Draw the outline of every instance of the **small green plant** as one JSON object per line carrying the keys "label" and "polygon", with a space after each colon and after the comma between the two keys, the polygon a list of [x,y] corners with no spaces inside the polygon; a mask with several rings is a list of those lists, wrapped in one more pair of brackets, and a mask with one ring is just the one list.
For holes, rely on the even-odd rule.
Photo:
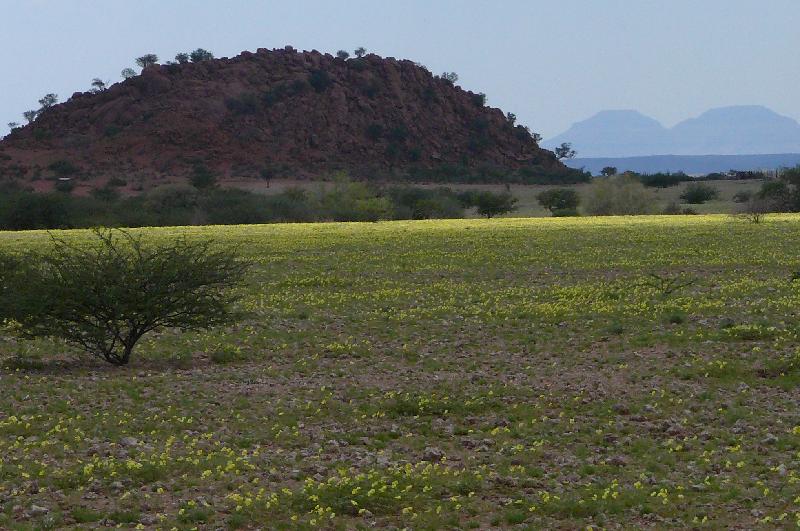
{"label": "small green plant", "polygon": [[677,325],[682,324],[686,322],[686,316],[684,312],[678,311],[671,311],[666,315],[666,319],[667,323]]}
{"label": "small green plant", "polygon": [[776,327],[759,324],[739,324],[724,329],[725,334],[732,339],[743,341],[753,341],[773,338],[777,335],[778,331]]}
{"label": "small green plant", "polygon": [[656,273],[650,273],[645,283],[663,297],[668,297],[696,283],[698,278],[688,278],[681,275],[660,275]]}
{"label": "small green plant", "polygon": [[232,345],[222,344],[214,349],[209,356],[211,361],[216,364],[227,364],[241,361],[244,357],[240,347]]}

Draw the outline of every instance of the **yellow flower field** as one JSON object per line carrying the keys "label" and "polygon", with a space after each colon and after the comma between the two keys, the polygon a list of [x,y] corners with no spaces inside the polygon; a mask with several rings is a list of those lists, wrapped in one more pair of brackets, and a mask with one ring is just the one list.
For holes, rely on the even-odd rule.
{"label": "yellow flower field", "polygon": [[[53,341],[27,342],[0,334],[0,529],[41,529],[117,527],[132,529],[361,529],[380,527],[423,529],[519,527],[532,529],[697,528],[792,528],[800,526],[800,279],[800,215],[772,215],[759,225],[724,215],[382,222],[143,229],[150,239],[186,234],[234,246],[257,263],[242,288],[247,319],[234,327],[200,334],[164,331],[144,339],[129,368],[105,366]],[[0,233],[0,248],[21,250],[48,245],[45,232]],[[86,232],[70,231],[60,236],[84,239]]]}

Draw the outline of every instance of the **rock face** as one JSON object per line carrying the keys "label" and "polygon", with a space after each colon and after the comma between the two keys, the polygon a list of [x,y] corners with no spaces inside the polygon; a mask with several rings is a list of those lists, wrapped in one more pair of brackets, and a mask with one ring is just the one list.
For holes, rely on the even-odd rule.
{"label": "rock face", "polygon": [[238,56],[187,64],[150,66],[138,75],[98,93],[75,93],[70,99],[43,112],[35,122],[11,133],[0,142],[0,170],[27,177],[44,170],[55,161],[66,161],[88,176],[184,176],[199,162],[224,177],[256,177],[264,167],[283,169],[295,177],[314,177],[343,168],[360,177],[386,176],[416,169],[434,169],[448,164],[471,168],[488,167],[554,175],[571,172],[548,151],[541,150],[525,128],[513,124],[500,109],[486,107],[482,96],[461,89],[411,61],[369,55],[347,60],[316,52],[299,52],[290,48],[242,53]]}

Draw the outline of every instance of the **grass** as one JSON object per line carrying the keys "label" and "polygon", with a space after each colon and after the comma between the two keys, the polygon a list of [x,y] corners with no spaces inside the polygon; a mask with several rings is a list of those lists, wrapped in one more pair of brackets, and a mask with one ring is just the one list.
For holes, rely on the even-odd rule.
{"label": "grass", "polygon": [[[237,244],[258,263],[244,287],[247,319],[234,327],[205,333],[160,332],[143,340],[130,367],[119,369],[81,358],[60,343],[0,338],[0,529],[84,528],[90,525],[168,529],[281,529],[403,527],[418,529],[510,527],[531,528],[767,528],[795,526],[800,517],[800,436],[798,339],[800,284],[789,281],[799,262],[800,215],[774,215],[758,226],[721,215],[559,219],[517,219],[145,229],[150,239],[170,238],[180,233]],[[0,233],[0,248],[27,248],[46,245],[45,232]],[[694,280],[680,290],[664,290],[653,278]],[[63,236],[82,239],[86,233],[73,230]]]}

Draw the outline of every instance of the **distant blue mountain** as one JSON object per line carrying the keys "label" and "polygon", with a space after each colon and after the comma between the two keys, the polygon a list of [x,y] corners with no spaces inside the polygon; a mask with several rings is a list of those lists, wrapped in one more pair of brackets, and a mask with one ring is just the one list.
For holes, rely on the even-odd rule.
{"label": "distant blue mountain", "polygon": [[763,106],[734,106],[712,109],[695,118],[688,119],[670,128],[666,128],[655,120],[633,110],[603,111],[586,120],[576,123],[565,132],[542,143],[543,147],[550,149],[564,142],[570,142],[582,158],[643,156],[648,155],[731,155],[793,153],[800,153],[800,123],[788,117],[780,115]]}
{"label": "distant blue mountain", "polygon": [[800,154],[789,154],[727,155],[658,155],[631,157],[577,158],[564,161],[569,166],[575,168],[582,168],[597,176],[604,167],[611,166],[617,168],[619,172],[630,171],[641,173],[674,172],[682,171],[690,175],[703,175],[716,172],[726,172],[730,170],[746,171],[751,170],[769,170],[800,165]]}

